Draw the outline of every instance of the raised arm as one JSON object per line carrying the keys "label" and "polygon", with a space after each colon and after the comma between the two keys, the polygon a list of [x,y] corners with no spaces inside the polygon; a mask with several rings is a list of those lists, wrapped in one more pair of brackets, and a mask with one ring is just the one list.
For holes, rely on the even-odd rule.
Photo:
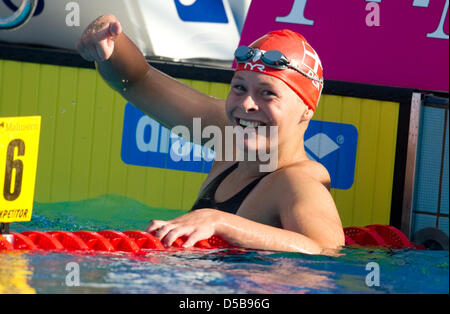
{"label": "raised arm", "polygon": [[105,15],[92,22],[86,29],[75,46],[82,57],[89,61],[94,61],[100,74],[108,84],[142,111],[158,121],[165,126],[170,129],[177,125],[183,125],[188,127],[192,133],[192,126],[193,118],[198,117],[202,119],[202,126],[215,125],[223,128],[227,122],[224,106],[224,100],[208,96],[157,70],[149,65],[141,52],[127,36],[122,32],[122,28],[116,17],[112,15]]}

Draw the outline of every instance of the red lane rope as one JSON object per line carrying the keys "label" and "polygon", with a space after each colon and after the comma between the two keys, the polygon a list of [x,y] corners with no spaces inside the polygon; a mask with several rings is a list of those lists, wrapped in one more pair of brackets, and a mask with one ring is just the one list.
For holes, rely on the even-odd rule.
{"label": "red lane rope", "polygon": [[[98,231],[99,232],[85,231],[77,231],[73,232],[61,231],[52,231],[48,232],[36,231],[28,231],[20,233],[10,233],[13,237],[12,244],[0,235],[0,251],[25,250],[67,251],[72,252],[78,251],[85,252],[123,252],[135,255],[146,254],[148,249],[157,250],[163,250],[167,249],[158,238],[146,232],[140,231],[124,231],[124,232],[108,230]],[[364,227],[348,227],[344,228],[344,232],[347,246],[352,245],[374,247],[411,248],[421,248],[416,245],[412,244],[402,232],[392,226],[380,225],[371,225]],[[217,236],[213,236],[208,239],[198,241],[193,247],[203,249],[213,249],[234,248],[221,238]],[[188,237],[180,237],[172,244],[172,248],[181,248]]]}
{"label": "red lane rope", "polygon": [[[85,252],[122,252],[137,255],[146,254],[145,249],[162,250],[167,249],[158,238],[146,232],[140,231],[124,231],[124,232],[108,230],[98,231],[99,232],[85,231],[77,231],[73,232],[61,231],[51,231],[47,232],[37,231],[28,231],[20,233],[10,233],[13,237],[12,244],[0,235],[0,251],[23,250],[31,251],[38,250],[52,251]],[[211,249],[234,248],[218,236],[212,236],[211,238],[199,241],[193,246],[202,249]],[[186,237],[182,237],[175,240],[171,247],[175,248],[181,248],[186,240]]]}
{"label": "red lane rope", "polygon": [[11,243],[9,243],[1,234],[0,236],[0,251],[7,251],[12,250],[14,249]]}
{"label": "red lane rope", "polygon": [[363,227],[347,227],[343,229],[346,237],[346,245],[354,245],[374,247],[405,248],[411,248],[422,249],[425,247],[411,243],[403,233],[395,227],[387,225],[370,225]]}
{"label": "red lane rope", "polygon": [[388,245],[393,247],[397,247],[412,248],[413,246],[412,245],[405,235],[399,230],[391,226],[379,225],[370,225],[366,227],[380,235],[387,244]]}

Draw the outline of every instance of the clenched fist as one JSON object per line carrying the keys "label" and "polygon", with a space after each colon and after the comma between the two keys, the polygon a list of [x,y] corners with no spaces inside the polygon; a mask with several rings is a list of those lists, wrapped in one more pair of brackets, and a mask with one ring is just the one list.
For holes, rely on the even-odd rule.
{"label": "clenched fist", "polygon": [[102,62],[108,60],[111,56],[114,50],[114,41],[122,32],[122,26],[114,15],[105,15],[98,18],[89,25],[83,33],[81,37],[76,44],[76,48],[82,57],[88,61]]}

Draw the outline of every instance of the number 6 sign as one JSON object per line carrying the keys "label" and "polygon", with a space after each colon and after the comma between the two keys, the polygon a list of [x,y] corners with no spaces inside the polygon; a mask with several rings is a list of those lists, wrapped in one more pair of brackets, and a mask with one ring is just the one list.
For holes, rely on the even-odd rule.
{"label": "number 6 sign", "polygon": [[7,223],[17,221],[27,221],[31,220],[37,164],[41,119],[40,115],[31,117],[0,118],[0,222]]}

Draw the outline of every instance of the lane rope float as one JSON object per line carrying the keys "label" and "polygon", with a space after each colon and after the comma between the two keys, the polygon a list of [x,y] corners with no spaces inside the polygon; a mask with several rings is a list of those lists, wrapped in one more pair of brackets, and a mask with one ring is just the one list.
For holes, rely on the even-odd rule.
{"label": "lane rope float", "polygon": [[[90,252],[103,253],[120,252],[135,255],[143,255],[148,253],[148,250],[167,250],[160,240],[151,234],[143,231],[123,231],[103,230],[98,232],[88,231],[76,231],[72,232],[62,231],[29,231],[18,233],[11,232],[12,240],[11,242],[4,237],[0,235],[0,251],[24,250],[29,251],[41,250],[45,251],[74,252]],[[401,248],[424,249],[424,247],[410,242],[404,234],[394,227],[385,225],[370,225],[363,227],[348,227],[344,228],[346,240],[346,246]],[[217,236],[213,236],[208,239],[202,240],[197,242],[194,247],[198,249],[219,249],[236,248]],[[172,244],[171,248],[182,249],[187,237],[180,237]]]}
{"label": "lane rope float", "polygon": [[[149,252],[145,250],[164,250],[168,249],[162,244],[160,240],[151,234],[143,231],[123,231],[104,230],[99,232],[87,231],[77,231],[73,232],[61,231],[29,231],[18,233],[11,232],[12,238],[11,244],[5,237],[0,235],[0,251],[10,251],[17,250],[36,251],[34,250],[69,252],[103,252],[105,253],[118,252],[128,253],[134,255],[141,255]],[[204,249],[217,249],[234,248],[218,236],[213,236],[208,239],[199,241],[194,246],[195,248]],[[171,247],[181,249],[186,239],[185,237],[180,237],[173,243]]]}

